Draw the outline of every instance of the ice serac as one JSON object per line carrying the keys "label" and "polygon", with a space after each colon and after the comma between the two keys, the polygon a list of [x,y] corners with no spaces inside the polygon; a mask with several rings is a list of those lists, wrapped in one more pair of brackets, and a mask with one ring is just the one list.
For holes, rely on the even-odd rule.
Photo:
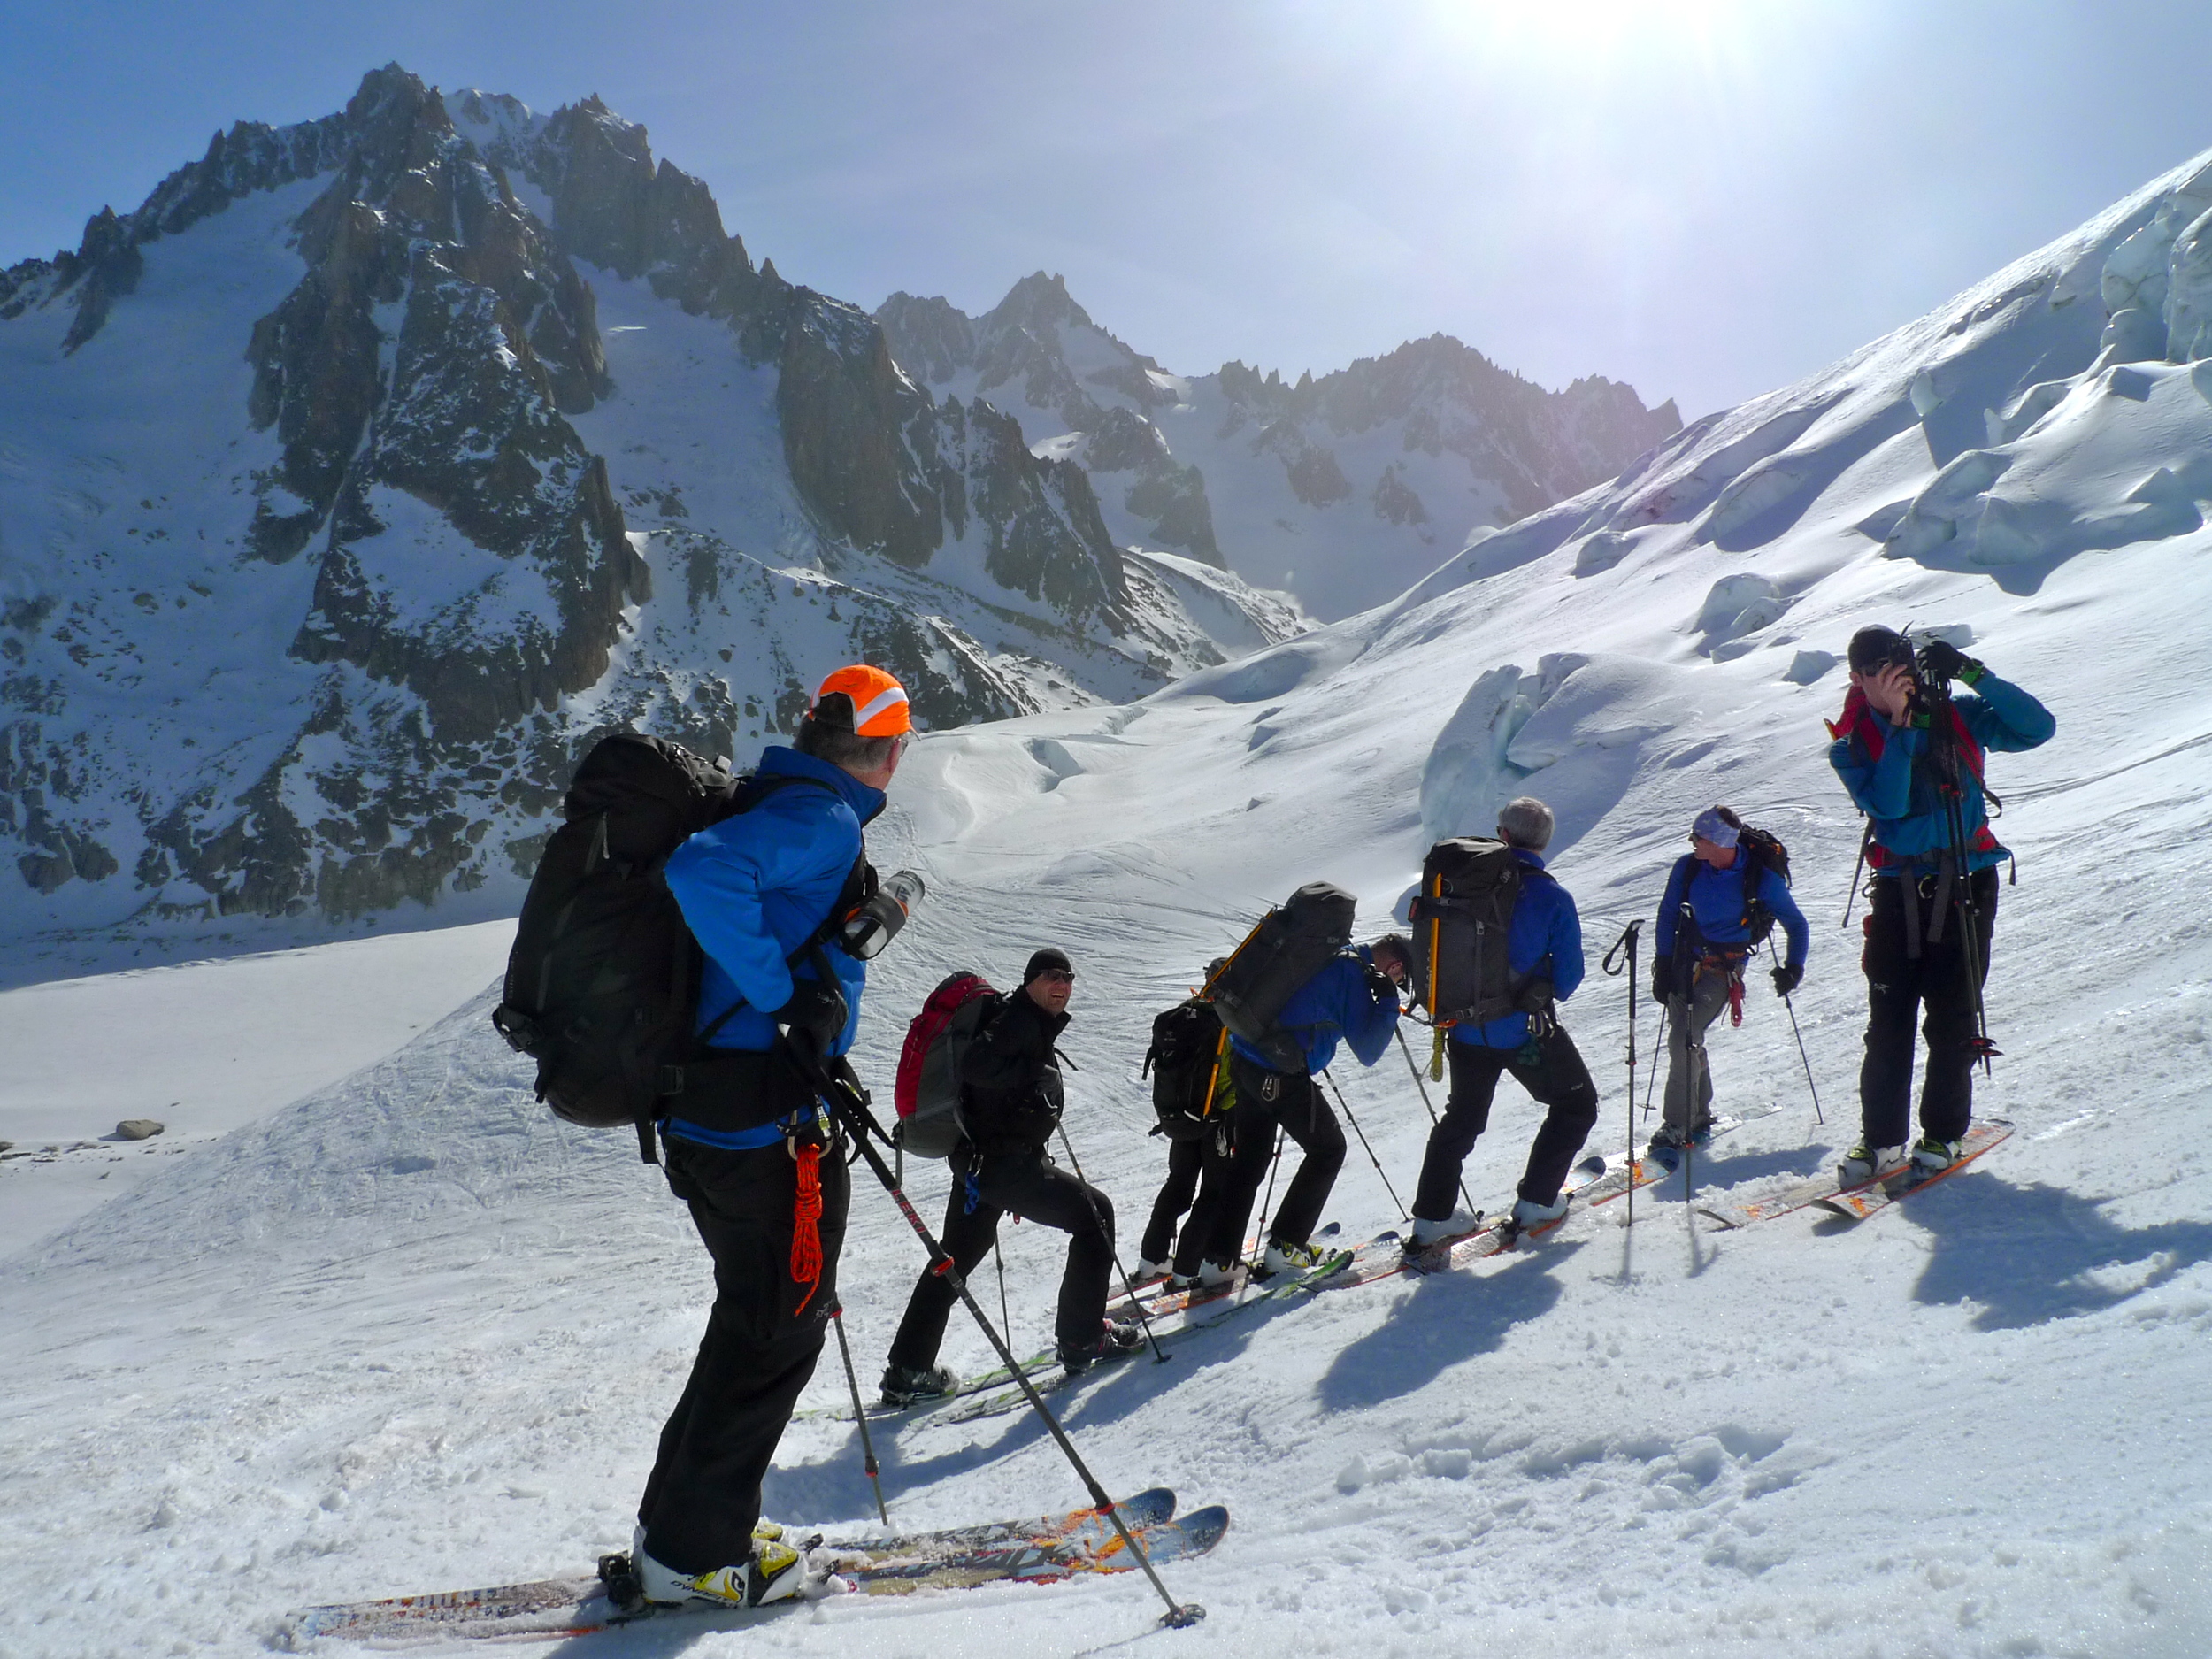
{"label": "ice serac", "polygon": [[866,656],[900,673],[925,724],[941,726],[1142,692],[1302,627],[1303,618],[1228,578],[1208,585],[1151,565],[1132,576],[1080,467],[1031,450],[1013,419],[984,403],[937,399],[900,369],[868,314],[756,265],[701,181],[653,156],[645,131],[589,98],[545,117],[500,94],[442,94],[394,65],[370,73],[342,112],[292,127],[234,126],[127,214],[96,214],[77,249],[0,274],[0,826],[18,881],[0,885],[0,933],[105,926],[197,926],[221,916],[357,916],[516,885],[529,871],[576,755],[603,731],[631,725],[737,757],[788,728],[825,664]]}
{"label": "ice serac", "polygon": [[1294,385],[1234,362],[1205,377],[1175,376],[1099,326],[1052,274],[1025,277],[993,311],[972,319],[943,300],[895,293],[878,311],[896,359],[918,381],[958,396],[983,397],[1016,416],[1034,448],[1084,466],[1115,541],[1172,549],[1231,568],[1257,586],[1294,590],[1308,611],[1333,618],[1384,601],[1427,572],[1471,526],[1506,524],[1609,476],[1679,427],[1672,404],[1647,411],[1631,388],[1593,376],[1548,393],[1443,334]]}

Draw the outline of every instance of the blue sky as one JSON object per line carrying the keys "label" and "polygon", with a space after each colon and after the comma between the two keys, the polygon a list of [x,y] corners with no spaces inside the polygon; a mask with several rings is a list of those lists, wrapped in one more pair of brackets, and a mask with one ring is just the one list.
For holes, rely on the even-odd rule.
{"label": "blue sky", "polygon": [[1294,377],[1442,330],[1548,386],[1603,373],[1694,416],[1808,373],[2077,223],[2212,143],[2212,8],[2196,3],[1932,0],[1463,0],[1386,4],[856,4],[403,0],[365,5],[17,1],[0,69],[0,264],[71,243],[99,205],[127,209],[233,119],[298,120],[340,108],[367,67],[396,59],[437,85],[506,90],[544,110],[593,91],[650,130],[657,152],[710,183],[728,226],[791,279],[871,306],[898,288],[984,310],[1029,270],[1057,270],[1099,322],[1174,370],[1201,373],[1233,357]]}

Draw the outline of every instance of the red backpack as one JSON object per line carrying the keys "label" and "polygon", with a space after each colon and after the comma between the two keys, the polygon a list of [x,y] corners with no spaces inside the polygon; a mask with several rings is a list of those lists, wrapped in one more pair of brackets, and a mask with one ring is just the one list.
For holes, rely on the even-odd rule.
{"label": "red backpack", "polygon": [[1002,1004],[1003,1000],[980,975],[963,970],[947,978],[931,994],[909,1028],[896,1071],[894,1089],[897,1141],[906,1153],[920,1158],[941,1159],[949,1156],[961,1136],[959,1067],[969,1043]]}

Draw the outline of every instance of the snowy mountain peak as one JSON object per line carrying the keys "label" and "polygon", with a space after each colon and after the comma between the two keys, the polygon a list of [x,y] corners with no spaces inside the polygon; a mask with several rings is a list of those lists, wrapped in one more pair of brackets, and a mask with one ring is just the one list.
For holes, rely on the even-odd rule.
{"label": "snowy mountain peak", "polygon": [[237,125],[128,214],[96,215],[78,250],[0,278],[0,515],[10,533],[0,726],[0,833],[16,841],[13,927],[191,924],[230,915],[350,917],[513,884],[529,870],[575,756],[598,732],[628,724],[730,755],[787,727],[824,664],[867,656],[901,675],[922,721],[941,726],[1101,697],[1121,699],[1301,627],[1296,612],[1235,584],[1123,558],[1080,466],[1033,452],[1015,421],[986,405],[936,400],[898,367],[874,319],[755,267],[702,181],[653,155],[645,131],[590,98],[541,117],[513,98],[467,90],[450,100],[395,65],[369,73],[342,113],[287,127]]}
{"label": "snowy mountain peak", "polygon": [[996,307],[981,320],[986,332],[995,333],[1009,329],[1050,329],[1061,327],[1094,327],[1091,318],[1071,296],[1062,275],[1039,271],[1018,280]]}

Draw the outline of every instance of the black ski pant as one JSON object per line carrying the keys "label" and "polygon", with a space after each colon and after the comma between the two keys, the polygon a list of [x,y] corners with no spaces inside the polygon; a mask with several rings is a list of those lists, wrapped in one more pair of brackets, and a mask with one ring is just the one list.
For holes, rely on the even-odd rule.
{"label": "black ski pant", "polygon": [[[1309,1074],[1279,1072],[1254,1064],[1238,1054],[1231,1064],[1237,1102],[1232,1113],[1232,1144],[1221,1180],[1202,1191],[1188,1230],[1204,1237],[1203,1258],[1224,1267],[1239,1259],[1251,1214],[1274,1151],[1278,1127],[1304,1153],[1267,1231],[1271,1241],[1304,1246],[1310,1240],[1345,1157],[1346,1142],[1333,1111]],[[1208,1199],[1218,1192],[1213,1215],[1207,1215]]]}
{"label": "black ski pant", "polygon": [[[1997,871],[1992,868],[1973,872],[1969,880],[1976,917],[1973,936],[1979,979],[1969,972],[1961,910],[1949,903],[1940,940],[1928,937],[1935,923],[1935,879],[1902,875],[1876,879],[1862,963],[1869,983],[1870,1013],[1861,1077],[1863,1132],[1868,1147],[1902,1146],[1909,1138],[1916,1015],[1924,1010],[1922,1029],[1929,1048],[1919,1105],[1923,1134],[1947,1141],[1963,1137],[1970,1121],[1979,995],[1987,974],[1999,891]],[[1908,905],[1916,913],[1917,930],[1910,926]],[[1920,954],[1910,954],[1916,937]]]}
{"label": "black ski pant", "polygon": [[1169,1173],[1156,1198],[1138,1252],[1142,1261],[1166,1262],[1176,1241],[1178,1224],[1193,1205],[1207,1165],[1207,1147],[1214,1137],[1211,1125],[1199,1138],[1168,1141]]}
{"label": "black ski pant", "polygon": [[794,1281],[791,1267],[798,1165],[785,1144],[733,1152],[668,1137],[664,1160],[672,1189],[688,1202],[695,1226],[713,1261],[716,1295],[690,1377],[664,1428],[639,1509],[648,1555],[677,1571],[695,1574],[748,1561],[759,1514],[761,1482],[824,1343],[828,1310],[836,1304],[835,1274],[849,1207],[849,1176],[836,1142],[819,1155],[821,1276],[812,1286]]}
{"label": "black ski pant", "polygon": [[[1063,1354],[1095,1345],[1103,1329],[1105,1307],[1115,1267],[1113,1208],[1108,1196],[1038,1154],[989,1155],[975,1160],[972,1176],[956,1165],[941,1241],[964,1280],[993,1248],[1001,1217],[1009,1213],[1071,1234],[1058,1299],[1055,1334]],[[919,1276],[887,1356],[890,1364],[919,1370],[933,1366],[956,1294],[945,1277],[926,1268]]]}
{"label": "black ski pant", "polygon": [[1496,1048],[1455,1041],[1448,1041],[1450,1094],[1444,1113],[1429,1138],[1412,1210],[1417,1219],[1442,1220],[1451,1216],[1464,1160],[1487,1124],[1497,1081],[1509,1070],[1535,1101],[1548,1109],[1531,1149],[1517,1195],[1539,1205],[1553,1202],[1598,1116],[1598,1093],[1575,1046],[1564,1030],[1555,1025],[1546,1037],[1514,1048]]}

